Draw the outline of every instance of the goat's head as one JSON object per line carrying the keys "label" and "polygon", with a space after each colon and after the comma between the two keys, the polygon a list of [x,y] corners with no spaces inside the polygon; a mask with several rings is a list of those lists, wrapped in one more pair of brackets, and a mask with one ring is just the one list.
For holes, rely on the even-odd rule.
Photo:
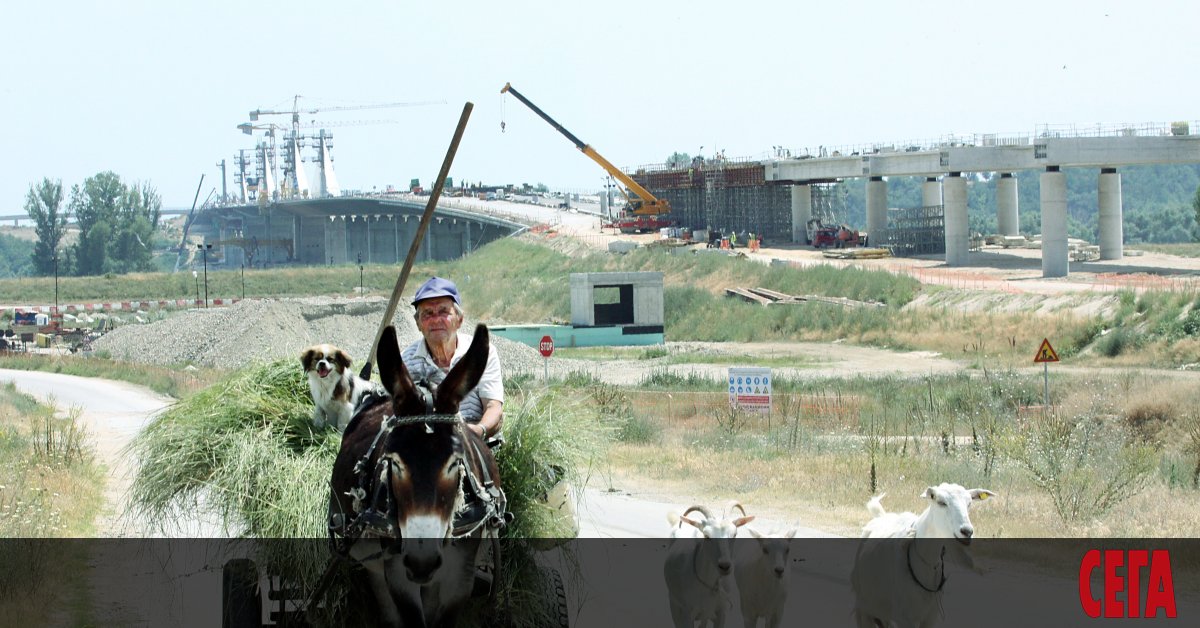
{"label": "goat's head", "polygon": [[920,496],[932,501],[923,515],[925,527],[924,536],[943,538],[954,538],[964,545],[970,544],[974,534],[974,529],[969,516],[969,510],[973,503],[997,495],[991,491],[984,489],[967,489],[957,484],[943,483],[937,486],[928,486]]}
{"label": "goat's head", "polygon": [[746,529],[757,543],[758,547],[771,566],[773,575],[780,579],[786,578],[791,546],[790,540],[794,538],[797,531],[794,527],[781,535],[775,536],[764,535],[751,528]]}
{"label": "goat's head", "polygon": [[[755,516],[744,516],[734,519],[715,516],[707,507],[700,505],[694,505],[684,512],[680,518],[681,522],[694,526],[707,538],[713,539],[724,538],[736,538],[738,528],[754,520]],[[693,512],[699,512],[705,517],[701,518],[688,517]]]}
{"label": "goat's head", "polygon": [[[718,541],[712,545],[716,551],[716,565],[721,574],[728,574],[732,568],[732,562],[729,541],[737,536],[738,528],[754,520],[754,516],[745,516],[734,519],[716,516],[706,507],[701,505],[693,505],[680,518],[681,523],[686,523],[698,529],[706,540],[713,540]],[[701,519],[688,516],[694,512],[699,512],[705,517]]]}

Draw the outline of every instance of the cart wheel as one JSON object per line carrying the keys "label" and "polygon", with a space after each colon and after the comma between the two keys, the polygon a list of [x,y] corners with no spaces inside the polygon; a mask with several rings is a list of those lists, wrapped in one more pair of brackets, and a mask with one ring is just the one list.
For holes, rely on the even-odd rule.
{"label": "cart wheel", "polygon": [[251,559],[231,559],[223,566],[222,611],[222,628],[262,628],[262,604],[257,567]]}
{"label": "cart wheel", "polygon": [[551,568],[549,574],[549,594],[546,598],[547,610],[547,617],[552,619],[552,628],[569,628],[570,620],[564,581],[559,570]]}

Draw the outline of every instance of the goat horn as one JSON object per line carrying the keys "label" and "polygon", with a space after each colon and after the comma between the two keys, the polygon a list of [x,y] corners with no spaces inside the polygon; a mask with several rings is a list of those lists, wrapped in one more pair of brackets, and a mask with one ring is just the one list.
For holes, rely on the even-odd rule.
{"label": "goat horn", "polygon": [[686,510],[683,514],[684,518],[689,514],[694,511],[698,511],[705,515],[710,520],[715,518],[711,512],[708,508],[702,505],[693,505]]}
{"label": "goat horn", "polygon": [[747,514],[744,508],[740,502],[735,501],[730,504],[729,509],[736,508],[741,512],[743,516],[746,516]]}

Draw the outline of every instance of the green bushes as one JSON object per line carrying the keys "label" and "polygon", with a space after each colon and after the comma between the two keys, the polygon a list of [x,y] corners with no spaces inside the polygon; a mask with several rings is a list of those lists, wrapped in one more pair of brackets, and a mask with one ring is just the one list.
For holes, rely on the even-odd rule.
{"label": "green bushes", "polygon": [[1137,493],[1150,478],[1156,464],[1155,453],[1152,447],[1132,440],[1124,425],[1093,416],[1074,416],[1052,411],[1033,421],[1029,429],[1014,436],[1012,456],[1029,473],[1036,485],[1048,494],[1060,518],[1067,522],[1080,522],[1103,516],[1122,501]]}

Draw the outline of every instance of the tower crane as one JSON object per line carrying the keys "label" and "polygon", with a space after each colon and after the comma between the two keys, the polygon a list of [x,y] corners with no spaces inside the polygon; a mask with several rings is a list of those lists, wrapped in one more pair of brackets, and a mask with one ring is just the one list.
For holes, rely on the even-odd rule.
{"label": "tower crane", "polygon": [[260,116],[269,115],[290,115],[294,132],[300,128],[300,114],[311,114],[334,112],[406,107],[442,104],[446,104],[446,101],[430,101],[383,103],[345,106],[335,106],[300,109],[299,103],[300,95],[295,95],[293,99],[293,107],[289,110],[256,109],[249,112],[251,122],[258,121]]}
{"label": "tower crane", "polygon": [[[238,128],[244,133],[251,134],[253,130],[267,130],[271,138],[271,154],[276,156],[275,143],[275,131],[286,127],[264,122],[256,125],[262,116],[287,115],[291,117],[291,134],[284,133],[284,176],[282,181],[275,177],[272,182],[280,187],[281,197],[307,196],[309,188],[301,163],[300,151],[304,146],[304,139],[300,129],[309,128],[381,123],[386,121],[332,122],[327,124],[301,123],[301,116],[321,113],[445,104],[445,101],[398,102],[343,106],[315,107],[302,108],[299,103],[301,95],[294,95],[291,110],[256,109],[249,112],[250,122],[239,124]],[[337,195],[339,188],[331,171],[331,158],[328,154],[328,140],[332,138],[322,133],[319,138],[314,138],[318,143],[318,160],[321,164],[322,179],[319,190],[320,195]]]}

